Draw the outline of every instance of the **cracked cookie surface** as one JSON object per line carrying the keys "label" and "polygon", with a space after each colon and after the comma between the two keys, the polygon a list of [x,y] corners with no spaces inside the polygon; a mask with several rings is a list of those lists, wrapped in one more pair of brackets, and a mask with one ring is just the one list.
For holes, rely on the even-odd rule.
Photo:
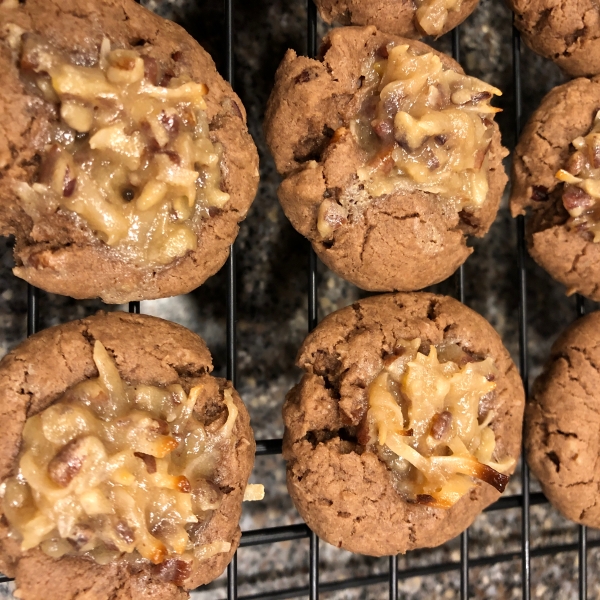
{"label": "cracked cookie surface", "polygon": [[598,501],[598,491],[600,483],[600,470],[598,458],[600,454],[600,398],[597,393],[600,388],[600,312],[595,312],[576,320],[558,339],[553,345],[550,358],[545,365],[542,373],[534,382],[531,398],[526,409],[525,442],[528,462],[532,471],[539,480],[545,494],[553,505],[566,517],[576,522],[596,528],[600,527],[600,505]]}
{"label": "cracked cookie surface", "polygon": [[411,549],[436,546],[452,538],[466,528],[483,509],[499,497],[499,493],[487,483],[475,483],[457,503],[446,509],[407,501],[393,484],[393,472],[378,455],[358,443],[357,432],[367,408],[369,386],[403,340],[420,338],[422,344],[456,343],[464,351],[479,358],[491,357],[498,371],[491,423],[497,445],[493,456],[517,458],[519,454],[524,398],[520,377],[498,335],[483,318],[451,298],[429,294],[399,294],[367,298],[326,317],[306,339],[298,354],[297,365],[305,371],[301,382],[290,391],[284,405],[284,457],[287,462],[288,489],[298,510],[311,529],[331,544],[352,551],[376,556],[397,554]]}
{"label": "cracked cookie surface", "polygon": [[520,30],[527,45],[538,54],[551,59],[569,74],[576,77],[600,74],[600,8],[596,0],[506,0],[515,14],[515,25]]}
{"label": "cracked cookie surface", "polygon": [[[419,189],[399,189],[373,196],[360,181],[358,173],[365,164],[365,154],[350,124],[373,95],[374,87],[362,74],[379,52],[391,46],[404,47],[420,56],[427,55],[440,62],[442,70],[464,73],[458,64],[422,43],[381,33],[373,27],[347,27],[333,30],[324,40],[321,61],[299,56],[289,50],[277,72],[274,90],[268,104],[265,123],[266,136],[278,170],[285,177],[277,193],[283,208],[295,229],[310,240],[316,252],[326,265],[352,283],[370,291],[415,290],[445,279],[463,263],[473,250],[466,245],[467,235],[484,236],[494,220],[506,181],[502,160],[505,155],[497,124],[490,120],[490,144],[486,156],[488,188],[481,206],[461,210],[450,203],[440,201],[439,194]],[[324,238],[319,226],[322,207],[327,204],[350,208],[348,216],[332,213],[335,231],[331,237]]]}
{"label": "cracked cookie surface", "polygon": [[[105,302],[114,303],[165,297],[188,292],[200,285],[223,265],[238,231],[238,223],[244,219],[256,192],[258,181],[258,155],[247,130],[245,111],[240,100],[218,73],[210,56],[180,27],[153,14],[131,0],[113,0],[109,2],[28,0],[0,4],[0,69],[3,93],[0,100],[0,235],[15,235],[15,273],[37,287],[76,298],[101,297]],[[197,242],[184,244],[171,260],[149,264],[134,258],[126,259],[97,235],[93,225],[79,215],[85,211],[69,210],[47,203],[33,209],[16,191],[15,185],[33,185],[43,180],[42,166],[55,130],[69,106],[80,118],[70,122],[81,122],[89,106],[70,106],[68,100],[60,107],[23,75],[21,49],[25,42],[34,38],[41,40],[69,62],[80,67],[96,67],[104,41],[124,55],[129,51],[144,58],[145,76],[151,80],[159,72],[156,94],[168,91],[169,81],[195,84],[206,84],[208,91],[204,97],[207,140],[221,149],[219,188],[227,202],[206,212],[198,205],[187,216],[187,238],[197,238]],[[148,117],[151,134],[144,129],[144,137],[156,144],[152,151],[170,150],[159,156],[169,172],[178,169],[177,161],[185,163],[160,139],[168,134]],[[163,215],[167,230],[178,217],[175,197],[171,210]],[[139,191],[127,190],[135,203],[143,196]],[[74,190],[66,186],[63,195],[71,195]],[[186,169],[191,177],[200,169]],[[127,130],[129,141],[137,134]],[[119,145],[113,134],[110,143]],[[167,117],[162,124],[172,125]]]}
{"label": "cracked cookie surface", "polygon": [[38,548],[23,552],[17,539],[8,535],[9,528],[4,517],[0,526],[0,571],[15,578],[23,600],[73,600],[84,597],[94,600],[182,600],[188,597],[187,590],[209,582],[223,571],[237,548],[241,534],[238,524],[244,492],[254,459],[255,445],[247,411],[229,382],[211,376],[212,360],[206,345],[198,336],[178,325],[149,316],[120,313],[98,314],[92,317],[45,330],[33,336],[0,361],[0,415],[5,425],[0,451],[0,478],[3,482],[16,472],[23,428],[27,419],[42,412],[80,382],[98,377],[98,371],[94,362],[94,347],[97,341],[102,344],[116,364],[120,375],[128,384],[165,387],[179,384],[187,394],[195,385],[202,388],[194,406],[195,415],[201,422],[218,424],[227,419],[224,396],[230,396],[237,410],[232,439],[224,450],[212,480],[222,494],[221,503],[203,529],[197,533],[197,544],[209,547],[217,543],[231,544],[230,551],[197,557],[180,586],[172,582],[178,575],[169,571],[177,564],[153,565],[146,561],[114,560],[102,566],[85,557],[67,556],[53,560]]}
{"label": "cracked cookie surface", "polygon": [[449,31],[464,21],[477,7],[479,0],[464,0],[447,12],[440,5],[446,4],[442,2],[434,2],[431,8],[436,14],[436,22],[432,29],[425,24],[426,32],[420,22],[417,13],[419,6],[424,3],[411,0],[316,0],[315,2],[323,19],[328,23],[334,22],[345,25],[373,25],[385,32],[409,38],[418,38],[428,35],[440,36]]}
{"label": "cracked cookie surface", "polygon": [[600,105],[600,77],[590,79],[580,78],[555,88],[546,95],[524,129],[514,154],[512,173],[511,210],[514,216],[529,213],[527,228],[528,249],[533,259],[557,280],[567,287],[567,294],[578,293],[594,300],[600,300],[600,245],[588,231],[570,228],[570,216],[563,202],[564,184],[556,175],[560,169],[568,168],[568,160],[574,152],[573,141],[588,134],[592,128]]}

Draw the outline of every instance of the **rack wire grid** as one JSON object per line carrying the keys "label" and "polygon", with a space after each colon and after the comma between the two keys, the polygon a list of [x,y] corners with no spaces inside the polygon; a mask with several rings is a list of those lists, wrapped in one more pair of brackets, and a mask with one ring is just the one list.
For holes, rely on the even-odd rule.
{"label": "rack wire grid", "polygon": [[[546,556],[554,557],[560,553],[576,553],[578,561],[578,596],[580,600],[588,598],[587,581],[588,549],[600,547],[600,540],[588,540],[586,527],[578,526],[578,543],[561,543],[532,548],[530,537],[530,508],[548,502],[543,494],[530,492],[529,468],[523,459],[521,466],[522,493],[503,497],[484,511],[489,512],[520,508],[521,526],[520,550],[473,558],[469,557],[469,530],[460,535],[460,560],[402,569],[398,569],[398,556],[389,557],[389,573],[358,577],[323,583],[319,579],[319,538],[304,524],[300,524],[243,531],[240,548],[265,545],[309,538],[310,544],[307,585],[243,596],[239,596],[239,600],[276,600],[288,598],[306,597],[315,600],[323,593],[388,583],[390,600],[399,600],[398,585],[399,581],[418,576],[429,576],[458,571],[460,575],[460,599],[465,600],[469,597],[469,574],[473,568],[490,566],[495,564],[520,561],[523,600],[531,599],[531,558]],[[526,250],[524,217],[520,216],[516,219],[519,292],[518,328],[519,332],[519,368],[526,392],[529,386],[529,359],[527,345],[528,328]],[[237,376],[236,310],[237,306],[236,281],[237,277],[236,248],[234,243],[225,268],[227,280],[226,317],[227,378],[236,386]],[[514,94],[513,118],[515,139],[519,136],[522,124],[523,102],[521,59],[521,44],[519,32],[513,27],[512,38],[512,62]],[[223,32],[225,43],[224,76],[234,88],[234,0],[224,0],[225,28]],[[309,247],[307,261],[308,331],[314,329],[318,322],[317,257]],[[38,289],[27,285],[27,336],[32,335],[40,328],[40,295]],[[317,12],[313,0],[307,0],[306,9],[307,24],[306,37],[307,54],[311,57],[317,56]],[[238,599],[237,553],[227,568],[227,600]],[[263,439],[257,441],[257,456],[282,454],[282,439]],[[465,282],[464,267],[460,267],[454,278],[457,300],[465,301]],[[456,27],[450,34],[454,59],[460,63],[460,28]],[[584,298],[577,296],[575,317],[585,314]],[[128,310],[133,313],[140,313],[140,302],[131,302]],[[0,576],[0,583],[10,582],[10,578]]]}

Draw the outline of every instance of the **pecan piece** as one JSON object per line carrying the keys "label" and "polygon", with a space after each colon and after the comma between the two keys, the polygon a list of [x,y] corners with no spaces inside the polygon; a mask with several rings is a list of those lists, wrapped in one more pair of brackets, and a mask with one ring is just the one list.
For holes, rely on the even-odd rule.
{"label": "pecan piece", "polygon": [[594,199],[589,194],[579,187],[570,185],[565,185],[564,191],[562,197],[563,205],[572,216],[579,216],[584,209],[589,208],[595,204]]}
{"label": "pecan piece", "polygon": [[442,412],[437,414],[433,417],[430,431],[433,438],[437,440],[440,440],[446,436],[449,432],[451,427],[452,421],[452,415],[449,411],[445,410]]}
{"label": "pecan piece", "polygon": [[565,170],[571,174],[575,176],[579,175],[585,164],[585,158],[581,152],[578,151],[570,156],[565,166]]}
{"label": "pecan piece", "polygon": [[152,568],[154,573],[161,581],[172,583],[178,586],[182,586],[191,573],[191,563],[178,559],[168,559]]}
{"label": "pecan piece", "polygon": [[79,473],[87,455],[84,444],[85,438],[80,438],[69,441],[50,461],[47,468],[48,474],[51,480],[61,487],[67,487],[76,475]]}
{"label": "pecan piece", "polygon": [[154,456],[140,452],[134,452],[134,456],[140,458],[144,463],[146,467],[147,472],[150,474],[156,473],[157,470],[156,459]]}
{"label": "pecan piece", "polygon": [[532,190],[531,199],[537,201],[546,201],[549,197],[549,189],[544,186],[533,186]]}
{"label": "pecan piece", "polygon": [[347,222],[347,212],[343,207],[333,200],[329,199],[324,199],[320,206],[318,214],[317,228],[322,238],[327,240],[332,238],[334,231]]}

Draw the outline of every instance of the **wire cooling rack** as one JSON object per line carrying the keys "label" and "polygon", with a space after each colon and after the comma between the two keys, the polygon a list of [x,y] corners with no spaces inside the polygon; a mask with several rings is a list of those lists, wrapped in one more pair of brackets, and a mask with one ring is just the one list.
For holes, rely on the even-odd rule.
{"label": "wire cooling rack", "polygon": [[[240,548],[309,538],[310,544],[307,585],[238,597],[237,554],[227,568],[227,600],[274,600],[303,597],[315,600],[323,593],[388,583],[390,600],[398,600],[398,581],[418,576],[429,576],[452,572],[460,572],[460,599],[465,600],[469,597],[469,572],[474,568],[517,561],[521,562],[522,599],[531,599],[531,559],[568,552],[578,554],[578,598],[587,599],[587,572],[588,550],[600,546],[600,539],[588,541],[586,527],[579,526],[577,543],[561,543],[532,548],[530,542],[530,508],[548,502],[543,493],[530,493],[529,472],[526,462],[522,461],[521,475],[522,493],[503,497],[484,511],[489,512],[520,508],[521,524],[520,550],[473,558],[469,557],[469,531],[465,531],[460,537],[460,560],[420,566],[398,570],[398,556],[390,556],[388,573],[349,578],[339,581],[319,583],[319,538],[304,524],[298,524],[243,531]],[[527,391],[529,378],[527,340],[527,274],[525,264],[526,252],[524,219],[521,215],[516,221],[519,292],[519,370]],[[237,374],[236,311],[237,302],[236,283],[237,273],[235,244],[225,267],[227,279],[226,341],[227,345],[227,376],[236,386]],[[513,84],[514,88],[513,125],[517,140],[522,126],[521,43],[518,31],[513,28],[512,49]],[[224,76],[234,88],[234,0],[224,0],[225,16],[225,53]],[[311,331],[318,323],[317,257],[308,246],[307,264],[308,326]],[[37,288],[27,286],[27,336],[39,330],[40,316],[40,300]],[[308,56],[314,57],[317,53],[317,12],[313,0],[306,0],[307,21],[306,42]],[[282,439],[257,440],[257,455],[281,455]],[[454,277],[457,299],[464,303],[465,289],[464,270],[462,266]],[[459,62],[460,31],[458,27],[451,32],[453,58]],[[583,298],[577,297],[577,317],[586,313]],[[140,313],[140,302],[131,302],[128,310],[133,313]],[[0,576],[0,583],[9,582],[10,578]]]}

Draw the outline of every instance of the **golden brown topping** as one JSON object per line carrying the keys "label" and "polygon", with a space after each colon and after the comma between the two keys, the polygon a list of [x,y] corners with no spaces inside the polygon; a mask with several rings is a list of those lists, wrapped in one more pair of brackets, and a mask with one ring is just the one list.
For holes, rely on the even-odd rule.
{"label": "golden brown topping", "polygon": [[[495,448],[495,435],[489,424],[495,415],[489,409],[489,399],[496,386],[493,381],[496,372],[491,358],[476,360],[455,344],[447,343],[441,346],[430,346],[428,355],[420,351],[421,339],[403,341],[370,386],[367,425],[370,435],[367,444],[375,444],[381,457],[395,473],[397,489],[410,501],[446,508],[457,502],[473,485],[473,479],[481,479],[502,492],[509,478],[502,473],[514,464],[514,460],[491,461]],[[482,417],[480,409],[482,402],[487,403]]]}
{"label": "golden brown topping", "polygon": [[562,196],[563,204],[570,216],[567,224],[570,228],[587,234],[595,243],[600,242],[600,110],[596,115],[593,125],[589,133],[584,137],[580,136],[572,141],[575,150],[570,156],[564,168],[556,172],[556,177],[565,184]]}
{"label": "golden brown topping", "polygon": [[[364,65],[364,85],[372,90],[358,115],[350,122],[350,130],[364,153],[364,166],[357,171],[359,183],[372,198],[392,193],[398,190],[419,190],[437,195],[440,201],[459,211],[465,208],[480,208],[485,201],[488,191],[487,157],[493,134],[493,122],[488,118],[498,111],[488,103],[493,96],[501,92],[488,84],[445,67],[439,57],[434,53],[419,54],[408,45],[393,46],[389,44]],[[342,206],[330,199],[325,199],[318,213],[318,230],[324,240],[332,237],[334,231],[346,218],[349,206]]]}
{"label": "golden brown topping", "polygon": [[59,109],[60,118],[42,161],[38,182],[30,186],[20,182],[15,189],[29,213],[62,209],[78,214],[100,240],[113,248],[122,259],[140,264],[166,265],[197,247],[196,228],[192,222],[208,216],[210,208],[223,208],[230,196],[221,190],[221,146],[211,141],[205,103],[206,85],[181,78],[164,78],[155,59],[141,56],[136,50],[110,49],[108,38],[103,41],[97,65],[92,67],[75,64],[37,36],[23,35],[19,66],[25,83]]}
{"label": "golden brown topping", "polygon": [[[374,62],[370,68],[378,82],[376,90],[377,102],[374,118],[365,114],[359,115],[355,126],[366,131],[366,135],[359,136],[365,148],[391,148],[394,168],[386,180],[390,180],[392,186],[401,185],[432,192],[451,199],[459,206],[480,206],[485,200],[487,192],[487,173],[481,167],[490,144],[492,131],[487,117],[497,111],[488,104],[493,94],[500,94],[499,90],[476,79],[446,68],[439,57],[433,53],[415,54],[408,45],[388,48],[388,59]],[[375,173],[367,168],[361,173],[364,179],[375,178],[371,184],[373,189],[391,187],[382,181],[377,185]]]}
{"label": "golden brown topping", "polygon": [[449,12],[459,10],[462,4],[462,0],[415,0],[417,7],[415,18],[419,26],[423,31],[427,35],[437,36],[441,34],[446,23]]}
{"label": "golden brown topping", "polygon": [[67,554],[86,555],[103,564],[127,553],[159,565],[158,576],[179,582],[187,577],[194,557],[230,550],[228,543],[199,547],[190,531],[198,533],[221,503],[224,493],[210,480],[220,459],[223,444],[229,444],[237,413],[230,390],[224,389],[223,397],[228,413],[225,423],[215,431],[204,426],[193,412],[201,387],[193,387],[188,395],[178,384],[163,388],[148,385],[132,386],[121,379],[115,363],[98,340],[93,348],[98,377],[83,381],[66,392],[64,397],[25,422],[18,474],[3,482],[3,507],[13,534],[20,538],[22,551],[38,546],[50,556],[57,557]]}

